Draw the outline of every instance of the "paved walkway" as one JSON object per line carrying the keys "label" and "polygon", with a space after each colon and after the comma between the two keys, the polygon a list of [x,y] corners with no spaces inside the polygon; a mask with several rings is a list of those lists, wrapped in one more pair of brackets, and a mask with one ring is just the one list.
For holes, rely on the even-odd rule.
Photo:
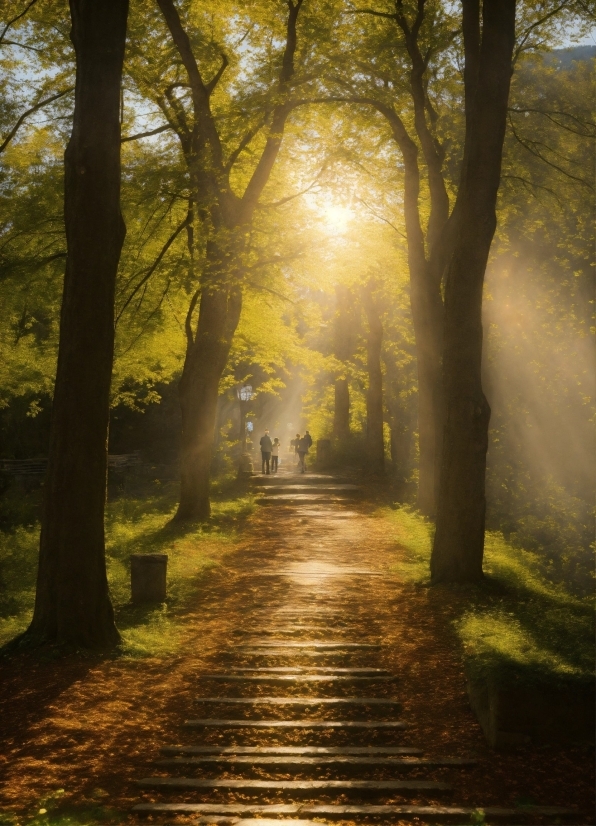
{"label": "paved walkway", "polygon": [[[261,532],[256,553],[254,535],[250,540],[250,553],[242,555],[222,611],[230,611],[230,593],[235,601],[234,614],[243,620],[223,642],[212,670],[200,672],[196,685],[196,701],[181,724],[179,741],[163,744],[152,774],[137,781],[142,800],[133,811],[153,815],[197,815],[200,822],[264,823],[272,817],[300,825],[310,819],[354,821],[376,817],[395,823],[413,818],[417,823],[471,822],[475,806],[457,804],[459,779],[477,763],[473,754],[454,753],[437,742],[431,750],[422,748],[403,706],[395,667],[395,645],[388,649],[387,607],[394,600],[388,548],[372,554],[371,520],[353,510],[360,493],[359,487],[324,475],[281,473],[274,477],[254,477],[255,488],[261,493]],[[519,810],[495,806],[485,808],[486,822],[522,822]],[[562,817],[569,811],[543,807],[532,816]]]}

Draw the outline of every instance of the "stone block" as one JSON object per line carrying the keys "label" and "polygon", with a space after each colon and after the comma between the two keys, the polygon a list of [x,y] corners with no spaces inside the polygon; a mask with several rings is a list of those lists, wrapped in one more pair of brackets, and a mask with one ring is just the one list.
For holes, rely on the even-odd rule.
{"label": "stone block", "polygon": [[163,602],[166,597],[166,578],[168,554],[132,554],[131,559],[131,590],[133,603],[156,603]]}

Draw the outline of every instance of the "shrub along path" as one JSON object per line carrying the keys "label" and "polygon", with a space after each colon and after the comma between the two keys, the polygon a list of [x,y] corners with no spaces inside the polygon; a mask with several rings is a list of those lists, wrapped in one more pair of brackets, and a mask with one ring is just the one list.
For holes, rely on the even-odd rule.
{"label": "shrub along path", "polygon": [[[490,752],[468,705],[459,653],[450,627],[448,607],[424,589],[406,585],[390,572],[398,549],[385,520],[374,515],[353,486],[326,477],[281,475],[263,480],[261,503],[242,539],[219,567],[202,579],[193,610],[187,615],[180,655],[165,659],[44,661],[24,655],[6,664],[1,718],[6,725],[4,804],[19,823],[32,822],[22,813],[40,811],[35,823],[95,823],[104,818],[122,823],[147,818],[160,823],[211,818],[274,817],[359,822],[375,815],[393,822],[593,823],[591,767],[585,750],[527,747],[508,753]],[[65,793],[47,804],[37,802],[58,789]]]}

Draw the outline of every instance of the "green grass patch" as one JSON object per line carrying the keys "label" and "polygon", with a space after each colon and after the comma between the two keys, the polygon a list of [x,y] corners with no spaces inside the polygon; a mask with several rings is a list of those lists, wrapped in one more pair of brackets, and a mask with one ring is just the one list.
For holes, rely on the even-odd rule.
{"label": "green grass patch", "polygon": [[[468,675],[476,677],[491,674],[494,679],[505,681],[511,676],[532,681],[548,679],[549,683],[592,680],[594,672],[594,604],[591,597],[578,597],[563,584],[548,580],[541,558],[535,553],[515,547],[500,534],[488,532],[486,536],[484,569],[487,579],[480,585],[436,589],[440,595],[449,591],[453,625],[461,644]],[[429,569],[433,527],[412,509],[401,507],[394,509],[382,509],[379,514],[390,522],[401,549],[393,571],[408,583],[429,584]]]}
{"label": "green grass patch", "polygon": [[97,789],[90,795],[96,802],[82,806],[72,807],[63,801],[64,789],[59,789],[43,798],[25,815],[5,812],[0,812],[0,826],[98,826],[98,824],[108,824],[121,822],[121,814],[111,807],[102,805],[101,801],[109,796],[105,790]]}
{"label": "green grass patch", "polygon": [[[184,633],[183,615],[196,595],[198,580],[230,551],[238,529],[253,510],[253,499],[244,490],[230,484],[216,492],[212,507],[212,517],[208,523],[178,525],[170,523],[177,504],[177,483],[154,480],[145,484],[143,492],[136,486],[135,493],[121,496],[108,504],[106,519],[106,546],[108,577],[118,625],[123,638],[122,653],[127,656],[161,656],[173,653],[178,649]],[[33,517],[28,524],[17,524],[0,531],[0,646],[27,629],[34,605],[39,535],[39,525]],[[135,606],[130,603],[130,556],[134,553],[168,553],[168,596],[165,603],[155,606]]]}

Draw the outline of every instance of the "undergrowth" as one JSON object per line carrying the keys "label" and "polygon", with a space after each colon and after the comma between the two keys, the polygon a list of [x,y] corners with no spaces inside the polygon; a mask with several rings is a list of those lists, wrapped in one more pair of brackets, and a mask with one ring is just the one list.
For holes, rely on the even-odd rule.
{"label": "undergrowth", "polygon": [[[466,662],[467,673],[474,677],[490,673],[497,679],[505,680],[512,674],[530,680],[547,678],[549,682],[592,679],[594,671],[594,607],[592,598],[578,596],[562,583],[549,580],[541,559],[536,553],[516,547],[499,533],[488,532],[486,536],[484,565],[485,581],[479,585],[443,587],[432,590],[451,604],[453,627],[459,639]],[[402,551],[395,562],[395,571],[404,581],[429,586],[429,569],[433,527],[411,508],[400,507],[395,509],[382,509],[381,514],[390,521]]]}
{"label": "undergrowth", "polygon": [[[137,478],[126,491],[108,503],[106,518],[106,556],[109,584],[118,627],[123,639],[121,653],[127,656],[158,656],[173,653],[180,646],[184,633],[183,613],[193,599],[200,577],[217,564],[231,547],[238,528],[252,510],[252,498],[232,484],[221,484],[215,488],[210,522],[179,525],[170,522],[176,510],[178,485],[172,482]],[[28,627],[34,605],[39,536],[38,509],[39,491],[22,491],[3,499],[4,519],[0,527],[0,646],[17,636]],[[134,553],[168,553],[168,595],[165,603],[155,606],[136,606],[130,603],[130,556]]]}

